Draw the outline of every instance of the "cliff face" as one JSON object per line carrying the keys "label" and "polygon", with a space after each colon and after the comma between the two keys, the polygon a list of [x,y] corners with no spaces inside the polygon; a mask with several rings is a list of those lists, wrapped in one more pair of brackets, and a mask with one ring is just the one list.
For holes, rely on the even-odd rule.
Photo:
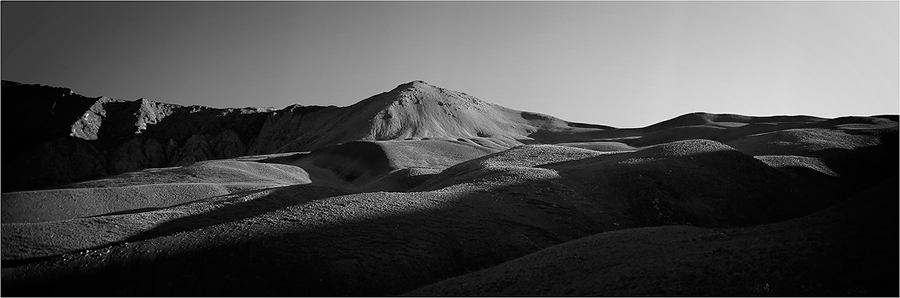
{"label": "cliff face", "polygon": [[604,130],[598,126],[583,127],[546,115],[517,111],[482,101],[466,94],[441,88],[419,81],[402,84],[390,91],[373,96],[348,107],[293,105],[280,110],[265,108],[220,109],[198,106],[183,106],[141,99],[132,101],[103,97],[91,98],[76,94],[69,89],[3,81],[3,148],[2,152],[3,192],[38,189],[151,167],[181,166],[204,160],[230,158],[245,155],[314,150],[335,144],[358,140],[395,140],[413,138],[491,138],[504,140],[508,144],[541,140],[541,136],[563,133],[570,134]]}

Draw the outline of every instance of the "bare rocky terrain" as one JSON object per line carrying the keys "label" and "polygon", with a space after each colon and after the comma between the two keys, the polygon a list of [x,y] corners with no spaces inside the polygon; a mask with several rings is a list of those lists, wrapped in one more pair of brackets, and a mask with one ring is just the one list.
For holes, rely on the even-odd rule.
{"label": "bare rocky terrain", "polygon": [[622,128],[565,121],[548,115],[511,109],[419,81],[410,82],[346,107],[216,108],[79,96],[68,89],[3,81],[2,181],[0,246],[2,255],[2,296],[376,296],[387,295],[442,296],[553,295],[898,296],[898,271],[898,119],[898,115],[851,116],[829,119],[801,115],[756,117],[727,114],[691,113],[642,128]]}

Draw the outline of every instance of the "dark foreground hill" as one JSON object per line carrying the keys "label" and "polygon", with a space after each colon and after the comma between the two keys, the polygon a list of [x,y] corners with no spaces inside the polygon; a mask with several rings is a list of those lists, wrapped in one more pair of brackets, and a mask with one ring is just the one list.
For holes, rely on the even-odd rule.
{"label": "dark foreground hill", "polygon": [[[26,132],[3,133],[2,256],[2,295],[328,296],[335,295],[752,295],[897,296],[897,234],[898,126],[896,115],[826,119],[806,116],[755,117],[695,112],[643,128],[629,129],[566,122],[546,115],[512,110],[420,82],[407,83],[348,107],[291,107],[284,109],[215,109],[78,97],[63,89],[5,83],[3,91],[32,92],[93,112],[64,113],[50,101],[36,111],[51,111]],[[82,161],[59,150],[66,143],[93,153],[100,178],[65,184],[39,190],[25,178],[7,180],[8,173],[30,173],[25,162],[7,156],[6,144],[14,139],[21,156],[46,157],[45,167],[72,174]],[[111,176],[116,160],[140,160],[127,172]],[[153,152],[151,143],[174,144]]]}
{"label": "dark foreground hill", "polygon": [[665,226],[633,229],[604,233],[557,245],[503,264],[430,285],[406,294],[417,296],[653,296],[891,296],[897,295],[898,242],[892,241],[898,234],[896,219],[898,180],[896,175],[842,203],[811,215],[788,221],[742,229],[714,229],[686,226]]}

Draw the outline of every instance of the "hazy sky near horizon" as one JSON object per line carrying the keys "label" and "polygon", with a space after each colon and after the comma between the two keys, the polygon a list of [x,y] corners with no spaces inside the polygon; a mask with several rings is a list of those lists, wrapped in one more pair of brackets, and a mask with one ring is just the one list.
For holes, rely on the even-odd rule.
{"label": "hazy sky near horizon", "polygon": [[570,121],[629,127],[645,126],[693,111],[753,115],[800,114],[827,117],[900,113],[900,14],[898,1],[886,2],[138,2],[20,3],[2,2],[2,80],[67,87],[82,95],[130,99],[144,98],[171,103],[220,107],[283,107],[293,104],[346,106],[409,81],[420,80],[511,108],[548,114]]}

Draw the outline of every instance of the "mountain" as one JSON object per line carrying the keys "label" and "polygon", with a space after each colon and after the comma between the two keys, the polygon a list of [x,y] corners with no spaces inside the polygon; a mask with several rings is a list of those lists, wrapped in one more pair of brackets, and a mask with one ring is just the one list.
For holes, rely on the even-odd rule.
{"label": "mountain", "polygon": [[900,145],[897,115],[849,116],[830,119],[798,115],[761,116],[691,113],[638,129],[568,122],[550,116],[497,106],[461,93],[414,81],[346,107],[310,107],[219,109],[79,96],[68,89],[4,82],[3,168],[0,225],[3,294],[11,296],[310,296],[459,295],[690,295],[897,296],[895,207]]}
{"label": "mountain", "polygon": [[295,151],[309,151],[335,144],[359,140],[395,140],[437,138],[490,138],[509,144],[518,144],[545,140],[539,135],[543,133],[572,135],[612,129],[606,126],[579,127],[576,123],[567,122],[551,116],[511,109],[486,102],[466,94],[434,86],[420,80],[400,85],[390,91],[373,96],[348,107],[310,107],[294,106],[275,112],[267,119],[258,136],[251,146],[249,153],[254,154]]}
{"label": "mountain", "polygon": [[4,142],[3,161],[4,192],[39,189],[147,168],[188,165],[198,161],[229,158],[251,154],[264,154],[297,151],[310,151],[331,145],[359,140],[394,140],[432,138],[492,138],[504,147],[551,138],[555,135],[578,135],[612,128],[601,126],[585,126],[567,122],[547,115],[519,111],[488,103],[466,94],[433,86],[421,81],[410,82],[347,107],[294,105],[280,110],[265,108],[219,109],[200,106],[182,106],[141,99],[132,101],[112,99],[104,97],[90,98],[76,94],[69,89],[3,81],[4,117],[9,124],[3,127]]}

